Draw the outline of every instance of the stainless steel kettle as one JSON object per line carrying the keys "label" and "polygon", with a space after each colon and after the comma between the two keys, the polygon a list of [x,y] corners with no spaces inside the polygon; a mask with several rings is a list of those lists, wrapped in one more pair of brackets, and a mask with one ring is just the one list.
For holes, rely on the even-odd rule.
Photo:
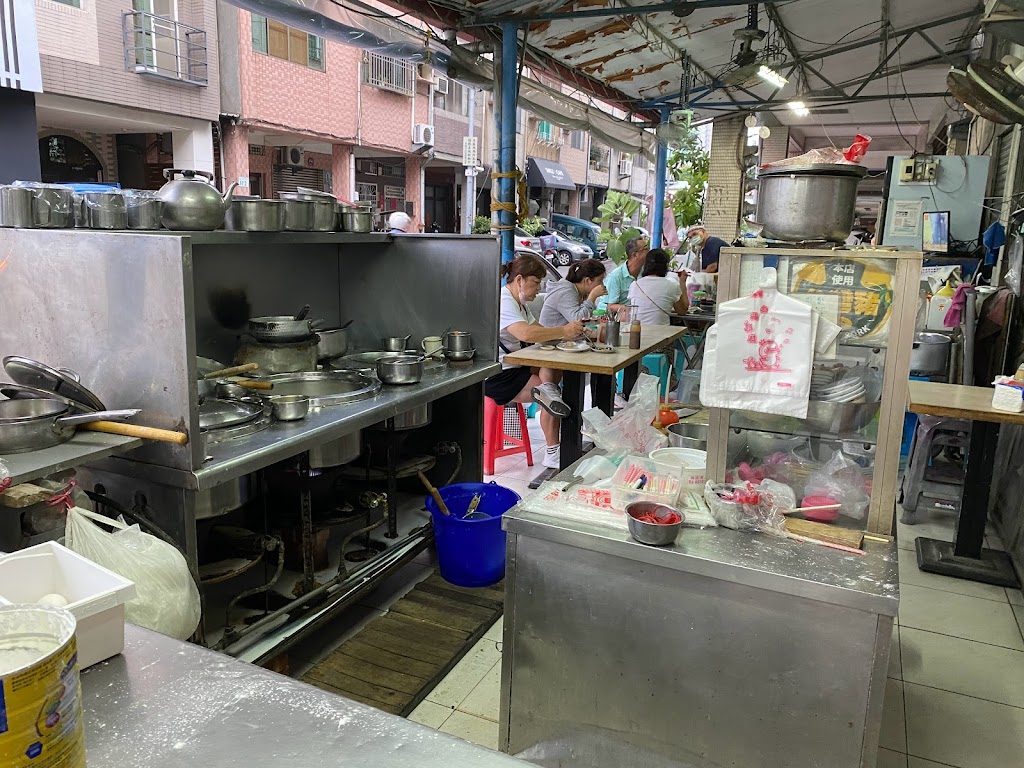
{"label": "stainless steel kettle", "polygon": [[[222,225],[226,213],[230,206],[237,183],[232,183],[223,197],[212,184],[213,175],[207,172],[190,170],[164,169],[164,175],[168,180],[158,192],[158,197],[163,202],[162,225],[169,230],[213,230]],[[173,177],[180,174],[183,178],[178,179]]]}

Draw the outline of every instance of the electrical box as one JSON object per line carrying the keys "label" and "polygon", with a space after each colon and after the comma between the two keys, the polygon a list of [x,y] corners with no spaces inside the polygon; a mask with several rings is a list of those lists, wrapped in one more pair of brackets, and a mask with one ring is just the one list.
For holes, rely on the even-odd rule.
{"label": "electrical box", "polygon": [[898,179],[899,184],[931,184],[935,182],[938,164],[937,160],[932,157],[921,156],[913,158],[899,160]]}
{"label": "electrical box", "polygon": [[914,177],[914,170],[915,162],[912,158],[899,161],[898,180],[901,183],[905,183],[913,181]]}

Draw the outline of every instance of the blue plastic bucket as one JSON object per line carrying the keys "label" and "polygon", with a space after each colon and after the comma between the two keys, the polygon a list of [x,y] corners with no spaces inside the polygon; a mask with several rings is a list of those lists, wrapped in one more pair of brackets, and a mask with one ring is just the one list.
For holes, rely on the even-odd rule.
{"label": "blue plastic bucket", "polygon": [[[520,496],[510,489],[493,483],[460,483],[439,488],[441,497],[452,514],[448,516],[442,515],[431,496],[426,498],[425,503],[432,516],[441,577],[454,585],[466,587],[485,587],[496,583],[504,577],[506,535],[501,526],[501,516],[520,501]],[[481,499],[477,511],[490,515],[487,519],[460,519],[475,494],[481,494]]]}

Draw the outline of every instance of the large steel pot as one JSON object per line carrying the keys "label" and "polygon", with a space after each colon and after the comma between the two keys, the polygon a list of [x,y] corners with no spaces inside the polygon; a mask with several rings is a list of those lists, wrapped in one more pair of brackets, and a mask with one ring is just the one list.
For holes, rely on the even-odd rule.
{"label": "large steel pot", "polygon": [[702,450],[706,450],[708,426],[704,424],[678,422],[667,427],[669,446]]}
{"label": "large steel pot", "polygon": [[250,336],[259,341],[270,343],[302,341],[310,338],[313,332],[311,322],[303,316],[262,316],[248,319],[247,329]]}
{"label": "large steel pot", "polygon": [[315,370],[317,361],[317,340],[315,336],[309,339],[296,342],[274,343],[262,343],[255,341],[244,341],[235,355],[234,362],[240,364],[258,363],[261,376]]}
{"label": "large steel pot", "polygon": [[920,332],[915,334],[910,357],[910,372],[914,374],[933,375],[945,375],[948,371],[949,359],[952,341],[949,336],[939,333]]}
{"label": "large steel pot", "polygon": [[225,229],[232,231],[269,232],[278,232],[284,230],[285,220],[285,202],[278,200],[265,200],[260,198],[234,197],[225,218]]}
{"label": "large steel pot", "polygon": [[309,450],[309,466],[314,469],[328,468],[347,464],[358,458],[361,452],[361,432],[357,431],[314,447]]}
{"label": "large steel pot", "polygon": [[254,496],[257,483],[256,474],[248,474],[213,487],[207,490],[197,491],[195,498],[195,516],[197,520],[212,518],[234,511],[242,507]]}
{"label": "large steel pot", "polygon": [[766,239],[790,242],[817,241],[844,242],[850,234],[854,222],[857,188],[860,180],[866,173],[866,169],[858,165],[830,165],[826,166],[795,166],[764,170],[759,175],[757,219],[763,226],[762,234]]}
{"label": "large steel pot", "polygon": [[33,193],[28,187],[11,186],[0,186],[0,227],[14,227],[29,228],[33,226]]}
{"label": "large steel pot", "polygon": [[[186,230],[207,231],[216,229],[223,223],[226,212],[230,206],[237,183],[232,183],[223,197],[212,183],[214,175],[201,171],[170,169],[164,169],[164,176],[168,180],[159,191],[159,198],[163,202],[162,219],[163,226],[170,230]],[[173,178],[179,174],[182,178]]]}
{"label": "large steel pot", "polygon": [[311,231],[324,232],[335,231],[338,220],[337,214],[338,206],[336,199],[327,193],[303,192],[280,192],[279,197],[285,201],[301,201],[310,203],[312,208],[312,220],[309,228]]}
{"label": "large steel pot", "polygon": [[82,215],[84,226],[91,229],[112,230],[123,230],[128,228],[128,216],[125,195],[119,191],[105,191],[103,192],[86,192],[81,195]]}
{"label": "large steel pot", "polygon": [[159,230],[162,225],[161,221],[163,209],[163,203],[154,192],[146,190],[126,190],[125,195],[128,228],[134,230]]}
{"label": "large steel pot", "polygon": [[99,421],[122,421],[138,414],[140,409],[132,409],[112,411],[98,411],[70,416],[71,409],[63,400],[40,398],[36,399],[17,399],[0,401],[0,454],[18,453],[38,450],[61,444],[74,436],[76,425]]}
{"label": "large steel pot", "polygon": [[314,223],[315,213],[314,202],[306,200],[292,199],[283,199],[285,209],[284,226],[285,231],[312,231]]}
{"label": "large steel pot", "polygon": [[373,231],[373,218],[372,213],[369,209],[343,206],[340,214],[341,226],[341,230],[346,232],[361,233],[369,233]]}
{"label": "large steel pot", "polygon": [[74,194],[72,188],[63,185],[32,183],[25,185],[32,190],[33,198],[32,206],[33,216],[33,226],[37,228],[73,228],[75,224],[75,213]]}
{"label": "large steel pot", "polygon": [[316,330],[319,340],[317,350],[318,361],[330,361],[344,356],[347,352],[349,347],[348,336],[348,323],[343,327]]}

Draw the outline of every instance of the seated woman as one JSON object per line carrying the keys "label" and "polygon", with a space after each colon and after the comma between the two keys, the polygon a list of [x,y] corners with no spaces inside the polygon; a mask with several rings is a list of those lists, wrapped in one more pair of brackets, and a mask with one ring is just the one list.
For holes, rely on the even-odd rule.
{"label": "seated woman", "polygon": [[686,290],[686,271],[679,272],[675,278],[667,279],[669,259],[668,255],[661,247],[648,252],[640,277],[629,288],[628,296],[631,303],[637,306],[640,322],[644,325],[670,325],[670,315],[675,314],[685,314],[688,308],[688,298]]}
{"label": "seated woman", "polygon": [[597,300],[608,293],[603,284],[606,269],[598,259],[588,258],[575,263],[571,266],[565,279],[552,284],[549,288],[540,315],[540,324],[549,327],[560,326],[576,320],[585,321],[591,317],[596,307]]}
{"label": "seated woman", "polygon": [[499,360],[504,368],[500,373],[486,380],[483,391],[499,405],[515,402],[525,403],[535,401],[542,406],[540,421],[546,444],[543,466],[559,468],[559,418],[569,414],[569,408],[563,400],[553,371],[545,368],[540,369],[504,364],[504,354],[520,350],[525,344],[546,342],[578,337],[582,332],[582,322],[575,320],[556,328],[546,328],[538,324],[527,304],[536,297],[548,270],[538,257],[531,255],[521,255],[501,267],[507,283],[500,291],[499,326]]}

